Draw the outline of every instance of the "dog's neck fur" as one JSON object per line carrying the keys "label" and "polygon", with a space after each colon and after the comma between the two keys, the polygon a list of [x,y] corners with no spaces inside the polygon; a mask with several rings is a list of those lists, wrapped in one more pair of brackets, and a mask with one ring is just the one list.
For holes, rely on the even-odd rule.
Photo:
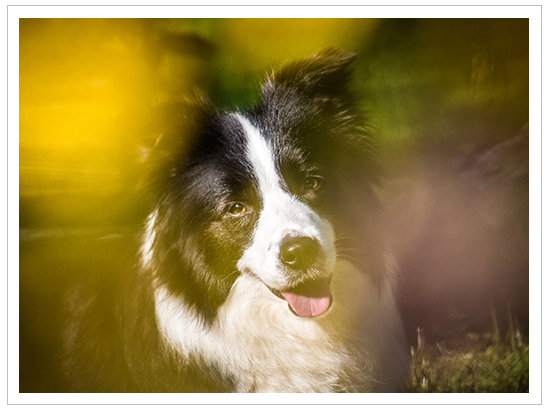
{"label": "dog's neck fur", "polygon": [[[221,307],[213,324],[206,326],[193,309],[161,286],[155,290],[156,317],[161,337],[168,348],[177,354],[183,364],[190,357],[199,357],[206,363],[217,367],[228,380],[232,380],[237,392],[319,392],[358,391],[394,391],[400,387],[390,384],[406,365],[406,357],[394,356],[400,341],[399,322],[391,288],[387,286],[379,292],[369,279],[345,262],[338,262],[333,286],[334,302],[329,312],[317,319],[306,319],[293,316],[285,301],[275,298],[262,283],[252,276],[242,275],[235,283],[227,300]],[[384,336],[368,337],[370,332],[387,332]],[[396,323],[395,328],[388,328],[387,322]]]}

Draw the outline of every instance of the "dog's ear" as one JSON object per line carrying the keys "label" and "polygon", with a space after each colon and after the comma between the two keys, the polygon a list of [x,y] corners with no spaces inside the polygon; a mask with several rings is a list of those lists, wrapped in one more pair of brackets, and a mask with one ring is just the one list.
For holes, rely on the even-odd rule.
{"label": "dog's ear", "polygon": [[333,48],[327,48],[311,56],[289,62],[284,65],[278,70],[270,75],[262,86],[262,92],[265,98],[274,92],[278,89],[286,89],[290,88],[302,92],[315,95],[316,94],[333,95],[345,91],[349,76],[348,66],[357,56],[353,53],[346,52]]}

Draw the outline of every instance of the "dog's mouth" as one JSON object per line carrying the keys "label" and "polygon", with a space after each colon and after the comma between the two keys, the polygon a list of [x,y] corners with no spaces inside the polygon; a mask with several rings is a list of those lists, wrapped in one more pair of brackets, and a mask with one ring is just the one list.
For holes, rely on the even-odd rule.
{"label": "dog's mouth", "polygon": [[307,281],[295,287],[281,291],[270,289],[273,294],[287,302],[291,311],[299,317],[308,318],[320,316],[329,310],[332,300],[330,289],[330,279],[318,279]]}

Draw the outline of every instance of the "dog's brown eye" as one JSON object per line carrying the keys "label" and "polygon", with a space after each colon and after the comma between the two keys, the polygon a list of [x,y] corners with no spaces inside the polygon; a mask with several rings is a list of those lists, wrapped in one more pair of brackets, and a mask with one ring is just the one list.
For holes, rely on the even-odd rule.
{"label": "dog's brown eye", "polygon": [[309,177],[305,179],[304,184],[304,189],[307,190],[315,190],[319,188],[321,184],[321,178],[319,177]]}
{"label": "dog's brown eye", "polygon": [[248,209],[247,208],[244,204],[240,203],[235,203],[229,207],[229,213],[235,216],[239,216],[247,212]]}

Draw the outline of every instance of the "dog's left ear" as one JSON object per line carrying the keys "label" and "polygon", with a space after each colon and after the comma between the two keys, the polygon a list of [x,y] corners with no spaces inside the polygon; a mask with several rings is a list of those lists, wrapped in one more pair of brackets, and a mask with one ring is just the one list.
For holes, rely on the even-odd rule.
{"label": "dog's left ear", "polygon": [[262,86],[262,92],[265,97],[271,94],[281,87],[288,88],[314,95],[319,94],[332,95],[340,93],[344,91],[349,77],[349,73],[347,67],[357,56],[353,53],[346,52],[333,48],[327,48],[311,56],[301,59],[292,61],[283,65],[280,69],[269,76]]}

